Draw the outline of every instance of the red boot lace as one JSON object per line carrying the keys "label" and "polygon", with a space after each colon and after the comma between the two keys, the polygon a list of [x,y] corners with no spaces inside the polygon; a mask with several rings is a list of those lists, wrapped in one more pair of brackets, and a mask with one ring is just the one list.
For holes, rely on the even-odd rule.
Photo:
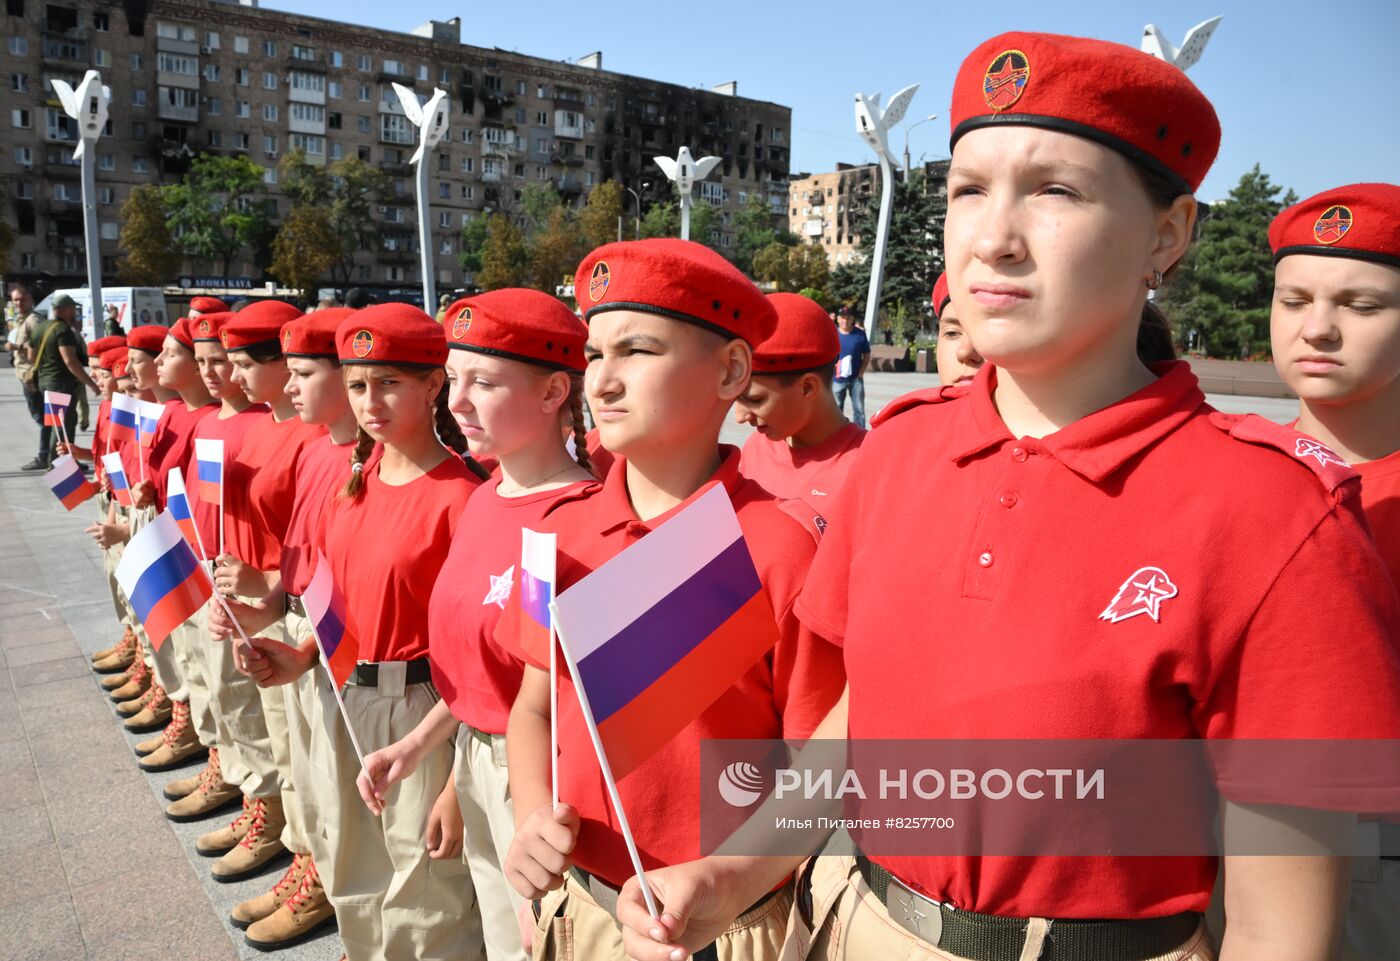
{"label": "red boot lace", "polygon": [[164,732],[164,744],[171,745],[176,743],[187,728],[190,715],[189,707],[187,702],[172,701],[172,717]]}
{"label": "red boot lace", "polygon": [[[251,805],[247,813],[250,818],[248,830],[240,841],[240,845],[250,850],[261,837],[265,822],[266,808],[264,799],[258,798],[252,800]],[[244,803],[248,803],[246,797]]]}
{"label": "red boot lace", "polygon": [[272,893],[284,903],[297,892],[293,890],[290,894],[283,894],[293,888],[299,889],[300,875],[304,861],[309,855],[296,853],[292,862],[282,877],[273,887]]}
{"label": "red boot lace", "polygon": [[283,905],[294,914],[304,905],[309,898],[312,885],[319,885],[319,878],[315,863],[310,856],[306,854],[307,864],[297,889],[287,900]]}
{"label": "red boot lace", "polygon": [[200,774],[199,789],[202,794],[207,795],[217,784],[222,782],[220,761],[217,747],[210,747],[209,752],[209,758],[206,767]]}

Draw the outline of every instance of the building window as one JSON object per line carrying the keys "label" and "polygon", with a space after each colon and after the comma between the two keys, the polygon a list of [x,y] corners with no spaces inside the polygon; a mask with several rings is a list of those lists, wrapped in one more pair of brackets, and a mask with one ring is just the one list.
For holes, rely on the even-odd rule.
{"label": "building window", "polygon": [[27,45],[27,38],[20,36],[11,36],[9,40],[9,51],[12,55],[19,56],[24,56],[28,54]]}
{"label": "building window", "polygon": [[518,107],[515,112],[515,119],[517,123],[526,123],[527,110],[523,107]]}
{"label": "building window", "polygon": [[116,168],[115,155],[104,153],[99,155],[99,169],[105,171],[114,171]]}
{"label": "building window", "polygon": [[331,112],[327,118],[327,124],[330,129],[342,130],[342,114],[337,112]]}
{"label": "building window", "polygon": [[263,120],[269,122],[275,122],[278,118],[278,106],[274,104],[265,104],[263,108]]}
{"label": "building window", "polygon": [[114,205],[116,201],[115,194],[115,189],[111,187],[101,187],[99,190],[99,205]]}
{"label": "building window", "polygon": [[148,167],[146,159],[141,157],[137,157],[132,159],[132,165],[133,173],[144,174],[148,172]]}
{"label": "building window", "polygon": [[32,128],[32,116],[30,110],[21,108],[12,109],[12,126],[23,129],[28,129]]}
{"label": "building window", "polygon": [[264,134],[264,153],[270,156],[276,156],[278,149],[278,140],[277,136]]}
{"label": "building window", "polygon": [[538,99],[546,99],[548,95],[548,88],[544,85],[537,85],[537,93],[536,95]]}
{"label": "building window", "polygon": [[330,66],[336,68],[342,68],[344,65],[344,56],[342,51],[332,51],[330,55]]}
{"label": "building window", "polygon": [[332,161],[337,161],[343,158],[343,149],[341,143],[332,143],[330,146],[330,152],[329,156]]}
{"label": "building window", "polygon": [[33,253],[22,253],[21,258],[21,269],[32,271],[37,269],[37,256]]}
{"label": "building window", "polygon": [[451,228],[451,212],[440,212],[438,220],[438,224],[440,228]]}
{"label": "building window", "polygon": [[110,68],[112,61],[110,52],[104,49],[96,49],[94,52],[94,62],[95,66],[105,68]]}
{"label": "building window", "polygon": [[215,148],[222,147],[221,131],[217,130],[208,130],[207,137],[208,146]]}
{"label": "building window", "polygon": [[462,131],[462,144],[472,144],[474,139],[474,131],[470,128],[464,128]]}
{"label": "building window", "polygon": [[102,12],[97,12],[93,14],[93,29],[98,32],[110,32],[110,18],[108,13]]}
{"label": "building window", "polygon": [[381,142],[401,144],[409,144],[414,142],[413,132],[410,124],[406,117],[392,114],[381,115],[381,125],[380,138]]}
{"label": "building window", "polygon": [[474,187],[470,185],[462,185],[460,192],[462,200],[470,200],[474,199]]}
{"label": "building window", "polygon": [[158,71],[193,77],[198,76],[197,58],[162,52],[158,52]]}
{"label": "building window", "polygon": [[439,182],[438,187],[439,188],[438,195],[440,199],[450,199],[450,184],[445,182]]}
{"label": "building window", "polygon": [[290,73],[290,84],[293,89],[314,92],[325,92],[325,79],[323,75],[297,71]]}
{"label": "building window", "polygon": [[16,147],[14,156],[16,165],[28,168],[32,166],[32,149],[26,146]]}
{"label": "building window", "polygon": [[439,249],[439,255],[450,255],[452,252],[452,241],[448,238],[444,238],[440,240]]}
{"label": "building window", "polygon": [[133,122],[131,137],[134,140],[144,140],[147,135],[147,127],[145,122]]}
{"label": "building window", "polygon": [[371,123],[370,118],[362,116],[357,117],[357,128],[360,133],[369,133],[371,129]]}
{"label": "building window", "polygon": [[143,68],[143,56],[139,53],[134,53],[130,55],[130,70],[133,72],[140,72]]}
{"label": "building window", "polygon": [[294,44],[292,48],[292,55],[293,59],[305,61],[315,61],[315,52],[314,48],[307,46]]}
{"label": "building window", "polygon": [[328,81],[328,95],[334,99],[340,99],[342,96],[342,83],[339,81]]}
{"label": "building window", "polygon": [[515,86],[516,96],[525,96],[527,88],[525,80],[517,80]]}
{"label": "building window", "polygon": [[251,115],[251,104],[246,101],[238,101],[236,107],[236,117],[239,119],[250,119]]}
{"label": "building window", "polygon": [[219,115],[221,112],[221,102],[219,97],[210,97],[208,101],[208,113],[211,115]]}
{"label": "building window", "polygon": [[371,56],[362,54],[357,57],[357,66],[360,71],[365,72],[369,71],[371,68]]}
{"label": "building window", "polygon": [[234,52],[240,54],[248,54],[250,50],[249,38],[242,36],[234,36]]}
{"label": "building window", "polygon": [[250,137],[247,133],[242,132],[234,134],[234,141],[233,145],[234,149],[247,151],[249,148]]}
{"label": "building window", "polygon": [[396,60],[389,60],[387,59],[383,61],[383,73],[391,75],[402,75],[406,72],[402,63]]}
{"label": "building window", "polygon": [[444,67],[439,70],[439,78],[438,83],[444,86],[451,84],[451,72],[450,68]]}
{"label": "building window", "polygon": [[418,67],[417,77],[419,81],[425,82],[429,80],[429,67],[425,64],[420,64]]}
{"label": "building window", "polygon": [[322,136],[293,133],[289,135],[289,143],[292,149],[300,149],[310,156],[325,156],[326,139]]}
{"label": "building window", "polygon": [[214,51],[220,49],[220,36],[218,32],[206,31],[204,35],[204,41],[203,45],[207,51]]}
{"label": "building window", "polygon": [[595,176],[594,172],[588,171],[586,175],[586,185],[591,186],[595,184]]}
{"label": "building window", "polygon": [[214,83],[221,81],[221,67],[217,64],[206,64],[204,74],[206,82]]}
{"label": "building window", "polygon": [[549,115],[547,111],[536,111],[535,118],[535,124],[541,126],[549,126]]}
{"label": "building window", "polygon": [[11,74],[11,87],[13,92],[28,92],[28,78],[26,74]]}
{"label": "building window", "polygon": [[250,84],[250,70],[247,68],[237,68],[235,74],[236,84],[239,86],[248,87]]}
{"label": "building window", "polygon": [[321,124],[325,123],[326,115],[325,108],[318,105],[299,103],[291,103],[290,108],[290,116],[293,121],[298,121]]}
{"label": "building window", "polygon": [[361,102],[369,102],[371,98],[370,85],[361,83],[358,88],[357,99]]}
{"label": "building window", "polygon": [[461,168],[463,173],[470,173],[474,172],[474,158],[466,157],[462,161]]}
{"label": "building window", "polygon": [[277,55],[277,45],[275,40],[263,40],[263,46],[264,56],[268,58],[275,58]]}
{"label": "building window", "polygon": [[157,29],[158,38],[187,42],[195,42],[195,32],[194,27],[165,22],[158,22]]}
{"label": "building window", "polygon": [[118,239],[118,232],[119,228],[116,222],[105,221],[100,223],[100,239],[108,241],[114,241]]}
{"label": "building window", "polygon": [[33,182],[28,180],[21,180],[17,182],[16,197],[19,199],[34,199],[34,191]]}
{"label": "building window", "polygon": [[276,167],[271,167],[264,170],[263,178],[265,185],[274,186],[278,183],[278,173]]}
{"label": "building window", "polygon": [[278,79],[276,73],[272,72],[265,72],[263,78],[263,88],[267,90],[275,90],[278,86]]}

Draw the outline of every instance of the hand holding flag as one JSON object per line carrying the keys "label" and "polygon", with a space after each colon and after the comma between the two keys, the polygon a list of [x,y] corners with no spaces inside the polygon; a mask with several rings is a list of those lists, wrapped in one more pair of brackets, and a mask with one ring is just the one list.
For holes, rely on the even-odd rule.
{"label": "hand holding flag", "polygon": [[357,643],[347,627],[346,607],[334,581],[332,569],[323,552],[318,550],[313,576],[300,598],[324,666],[331,679],[332,690],[363,772],[364,755],[346,712],[340,689],[353,672],[357,661]]}
{"label": "hand holding flag", "polygon": [[44,417],[43,425],[57,429],[64,443],[69,443],[69,439],[66,434],[65,420],[68,407],[71,403],[71,395],[63,392],[45,390],[43,395]]}
{"label": "hand holding flag", "polygon": [[113,496],[120,505],[131,507],[133,502],[129,485],[119,453],[103,454],[102,462]]}
{"label": "hand holding flag", "polygon": [[96,487],[85,477],[72,455],[65,455],[54,460],[52,469],[44,475],[44,479],[55,495],[68,511],[72,511],[75,507],[94,496],[97,492]]}
{"label": "hand holding flag", "polygon": [[131,396],[115,392],[112,396],[109,417],[108,442],[114,444],[121,442],[138,440],[139,410],[139,401]]}
{"label": "hand holding flag", "polygon": [[182,470],[178,467],[173,467],[167,476],[167,487],[166,502],[168,511],[176,522],[187,542],[196,549],[200,558],[204,560],[208,559],[197,527],[193,518],[185,487]]}

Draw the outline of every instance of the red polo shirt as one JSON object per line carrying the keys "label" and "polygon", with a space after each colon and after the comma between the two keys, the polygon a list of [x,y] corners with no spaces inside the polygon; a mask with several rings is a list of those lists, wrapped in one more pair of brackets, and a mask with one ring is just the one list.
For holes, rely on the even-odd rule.
{"label": "red polo shirt", "polygon": [[864,429],[852,423],[846,425],[820,444],[799,448],[790,446],[786,440],[772,440],[755,431],[743,445],[739,471],[779,498],[801,500],[821,515],[826,511],[833,496],[841,489],[866,433]]}
{"label": "red polo shirt", "polygon": [[434,469],[404,485],[388,485],[380,479],[377,461],[366,467],[364,486],[358,499],[348,500],[332,494],[324,509],[320,541],[339,589],[345,599],[348,624],[358,642],[359,662],[404,661],[425,657],[428,652],[428,602],[469,494],[482,483],[459,458],[452,454]]}
{"label": "red polo shirt", "polygon": [[199,421],[194,429],[184,470],[193,515],[203,546],[211,557],[217,552],[220,541],[220,503],[206,503],[200,496],[195,439],[222,439],[224,444],[223,481],[223,551],[239,559],[252,557],[255,539],[249,489],[254,470],[240,459],[242,443],[249,430],[262,419],[271,417],[268,408],[262,405],[254,405],[225,419],[218,412]]}
{"label": "red polo shirt", "polygon": [[1373,461],[1353,465],[1362,478],[1361,502],[1376,544],[1395,584],[1400,587],[1400,451]]}
{"label": "red polo shirt", "polygon": [[[1167,363],[1144,390],[1041,439],[1012,438],[993,404],[996,370],[987,365],[968,388],[925,392],[897,403],[864,443],[844,496],[837,500],[797,609],[805,624],[844,647],[850,690],[849,734],[853,738],[1392,738],[1400,736],[1400,606],[1361,519],[1354,473],[1293,455],[1293,433],[1275,424],[1212,412],[1186,363]],[[878,857],[894,875],[932,897],[963,909],[1013,916],[1139,918],[1206,909],[1217,872],[1212,857]],[[1231,783],[1229,769],[1220,772],[1223,793],[1244,803],[1266,799],[1271,785]],[[1337,790],[1335,804],[1349,804],[1345,788]]]}
{"label": "red polo shirt", "polygon": [[295,467],[305,445],[326,433],[324,426],[304,423],[297,415],[280,422],[269,416],[261,420],[248,431],[240,450],[239,459],[251,470],[248,497],[253,519],[251,556],[238,556],[258,569],[267,571],[276,569],[280,560],[282,543],[287,531],[298,481]]}
{"label": "red polo shirt", "polygon": [[430,656],[434,684],[458,720],[488,734],[505,734],[508,716],[522,681],[523,662],[493,639],[495,627],[510,598],[521,555],[521,528],[539,529],[540,520],[561,500],[577,496],[582,489],[598,485],[584,482],[518,497],[501,497],[498,478],[482,485],[473,493],[459,518],[449,553],[434,586],[429,606]]}
{"label": "red polo shirt", "polygon": [[105,395],[99,406],[97,416],[94,422],[94,431],[92,447],[95,480],[100,487],[105,471],[102,464],[102,458],[105,453],[109,452],[107,446],[107,434],[110,416],[111,398]]}
{"label": "red polo shirt", "polygon": [[[728,491],[758,574],[778,619],[779,639],[772,650],[686,729],[617,784],[644,867],[679,864],[700,857],[700,743],[709,738],[807,738],[838,698],[845,684],[840,651],[803,627],[792,612],[815,547],[812,537],[758,485],[738,474],[739,450],[722,445],[722,462],[716,474],[684,503],[651,521],[640,521],[631,506],[626,483],[626,460],[618,458],[597,493],[558,504],[542,521],[542,529],[559,534],[556,592],[561,592],[683,509],[714,483],[722,483]],[[559,695],[560,799],[578,808],[583,823],[573,855],[578,866],[619,888],[634,873],[569,676],[561,671]],[[496,639],[518,651],[519,602],[510,604],[497,623]]]}
{"label": "red polo shirt", "polygon": [[[166,489],[168,474],[172,468],[179,466],[183,472],[190,456],[194,429],[201,420],[218,412],[220,405],[216,400],[194,409],[189,409],[182,399],[177,398],[164,403],[166,410],[159,423],[148,456],[147,473],[155,488],[158,510],[164,510],[166,505]],[[187,475],[185,481],[187,489],[192,486],[193,480]]]}
{"label": "red polo shirt", "polygon": [[299,596],[304,592],[314,572],[314,554],[324,509],[330,498],[343,488],[350,475],[350,460],[356,441],[352,440],[344,444],[336,444],[327,433],[307,443],[300,452],[295,468],[296,482],[295,493],[278,564],[283,588],[288,594]]}

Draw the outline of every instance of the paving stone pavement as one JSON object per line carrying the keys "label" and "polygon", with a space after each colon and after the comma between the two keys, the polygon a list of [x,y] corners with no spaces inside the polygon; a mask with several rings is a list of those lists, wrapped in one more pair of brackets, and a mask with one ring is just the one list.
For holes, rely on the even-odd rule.
{"label": "paving stone pavement", "polygon": [[99,553],[83,529],[97,516],[94,501],[66,513],[36,474],[17,470],[37,451],[37,428],[29,418],[19,386],[8,366],[0,363],[0,786],[0,957],[8,961],[156,961],[276,958],[280,961],[337,961],[343,950],[334,929],[303,945],[271,955],[251,949],[227,920],[232,905],[268,890],[286,866],[282,862],[264,876],[235,884],[216,884],[209,875],[210,861],[194,852],[195,837],[224,823],[225,815],[193,824],[177,825],[164,818],[161,788],[171,780],[195,773],[203,764],[150,776],[138,770],[132,745],[146,736],[127,735],[89,665],[89,655],[120,637]]}

